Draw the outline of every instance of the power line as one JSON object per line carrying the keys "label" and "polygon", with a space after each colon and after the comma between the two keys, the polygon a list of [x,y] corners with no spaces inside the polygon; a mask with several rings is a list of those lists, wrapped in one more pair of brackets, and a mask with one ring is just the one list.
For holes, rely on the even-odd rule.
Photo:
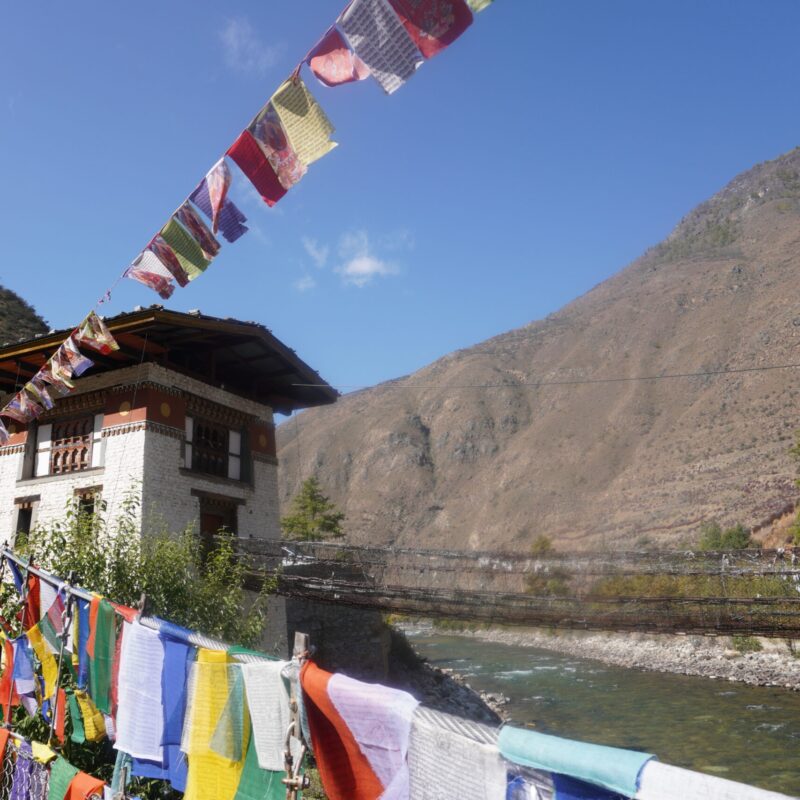
{"label": "power line", "polygon": [[[357,385],[339,384],[335,389],[364,390],[373,388],[390,389],[495,389],[535,388],[553,386],[594,385],[709,377],[753,373],[800,368],[799,363],[733,368],[693,372],[664,373],[656,375],[634,376],[622,376],[603,378],[570,379],[507,383],[459,384],[402,384],[397,381],[391,381],[374,385]],[[322,388],[330,385],[323,383],[295,383],[290,385],[299,388]]]}

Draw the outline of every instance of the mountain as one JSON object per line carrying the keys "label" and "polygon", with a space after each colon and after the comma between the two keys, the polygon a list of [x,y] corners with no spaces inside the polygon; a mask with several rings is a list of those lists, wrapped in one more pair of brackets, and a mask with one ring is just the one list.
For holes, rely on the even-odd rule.
{"label": "mountain", "polygon": [[48,332],[48,327],[44,320],[37,314],[32,306],[12,291],[0,286],[0,343],[11,342],[32,337],[37,334]]}
{"label": "mountain", "polygon": [[[800,422],[800,369],[781,369],[714,375],[715,371],[800,363],[800,295],[795,293],[800,275],[800,148],[745,172],[683,219],[667,239],[621,271],[549,317],[445,356],[411,375],[345,396],[336,405],[307,411],[278,429],[282,503],[289,502],[302,479],[313,473],[347,515],[348,537],[354,542],[428,547],[526,549],[539,534],[549,535],[559,548],[599,546],[631,548],[692,543],[703,520],[756,526],[789,510],[798,494],[794,481],[797,468],[787,453]],[[698,372],[712,373],[697,377],[591,383],[600,380]]]}

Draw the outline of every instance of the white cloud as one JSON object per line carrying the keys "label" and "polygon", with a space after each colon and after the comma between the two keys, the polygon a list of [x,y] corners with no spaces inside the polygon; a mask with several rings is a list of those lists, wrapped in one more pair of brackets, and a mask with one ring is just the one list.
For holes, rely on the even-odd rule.
{"label": "white cloud", "polygon": [[285,49],[285,44],[267,45],[261,41],[250,22],[242,16],[228,20],[219,35],[223,47],[225,62],[230,68],[239,72],[257,75],[263,75],[278,62]]}
{"label": "white cloud", "polygon": [[343,261],[335,270],[342,278],[344,282],[362,288],[372,282],[375,277],[393,275],[399,272],[397,266],[377,256],[372,250],[367,232],[362,230],[344,234],[340,239],[339,246],[339,254]]}
{"label": "white cloud", "polygon": [[316,240],[308,237],[303,237],[302,240],[303,247],[316,266],[321,269],[325,267],[329,254],[329,247],[326,245],[319,245]]}
{"label": "white cloud", "polygon": [[300,292],[306,292],[316,287],[316,281],[311,275],[306,275],[294,282],[293,288]]}

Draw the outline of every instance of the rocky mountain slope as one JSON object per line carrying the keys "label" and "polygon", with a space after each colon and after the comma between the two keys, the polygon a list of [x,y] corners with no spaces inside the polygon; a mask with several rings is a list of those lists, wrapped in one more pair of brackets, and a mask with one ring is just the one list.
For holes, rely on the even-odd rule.
{"label": "rocky mountain slope", "polygon": [[47,332],[48,328],[45,322],[35,311],[33,307],[12,291],[0,286],[0,343],[7,342],[13,342],[34,336],[35,334]]}
{"label": "rocky mountain slope", "polygon": [[[755,526],[786,509],[796,499],[795,466],[787,452],[800,425],[800,368],[713,375],[714,371],[800,363],[800,153],[800,148],[740,175],[715,196],[691,212],[664,241],[610,279],[548,317],[442,358],[416,373],[342,398],[335,406],[311,410],[278,430],[282,502],[288,502],[302,478],[314,474],[345,512],[351,541],[432,547],[525,549],[538,534],[549,534],[560,547],[642,547],[693,542],[699,522],[713,518]],[[713,374],[664,380],[591,382],[688,372]]]}

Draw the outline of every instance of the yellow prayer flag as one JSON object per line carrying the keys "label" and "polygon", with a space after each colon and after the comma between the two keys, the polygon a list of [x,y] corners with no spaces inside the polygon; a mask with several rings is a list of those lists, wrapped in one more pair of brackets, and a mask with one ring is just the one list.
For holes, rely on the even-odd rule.
{"label": "yellow prayer flag", "polygon": [[56,660],[54,656],[47,647],[40,630],[38,623],[27,631],[27,638],[33,650],[41,664],[45,687],[44,692],[45,700],[54,696],[57,687],[58,679],[58,668]]}
{"label": "yellow prayer flag", "polygon": [[97,709],[92,700],[86,692],[76,689],[74,695],[77,701],[83,721],[84,731],[86,741],[95,742],[104,738],[106,734],[105,723],[102,713]]}
{"label": "yellow prayer flag", "polygon": [[272,97],[271,102],[284,128],[290,144],[300,160],[306,166],[325,155],[338,144],[329,138],[334,131],[334,127],[300,77],[286,80]]}
{"label": "yellow prayer flag", "polygon": [[194,665],[187,711],[188,718],[181,747],[188,756],[188,773],[184,800],[232,800],[236,794],[243,769],[249,726],[245,724],[242,757],[239,761],[230,761],[211,750],[211,740],[229,697],[228,671],[231,660],[225,652],[200,648]]}
{"label": "yellow prayer flag", "polygon": [[33,759],[43,764],[47,764],[58,755],[47,745],[36,741],[31,741],[30,743],[32,750]]}

